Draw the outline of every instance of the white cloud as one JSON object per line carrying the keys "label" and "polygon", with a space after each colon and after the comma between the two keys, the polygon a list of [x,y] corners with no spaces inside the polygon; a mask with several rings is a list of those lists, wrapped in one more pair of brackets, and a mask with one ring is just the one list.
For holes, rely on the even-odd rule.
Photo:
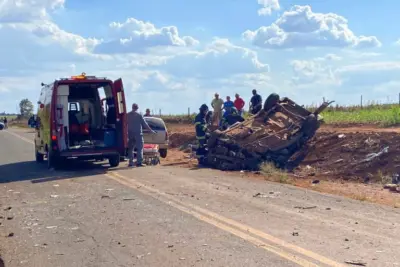
{"label": "white cloud", "polygon": [[377,47],[381,46],[380,41],[374,36],[356,36],[349,28],[347,19],[342,16],[332,13],[313,13],[310,6],[303,6],[295,5],[289,11],[285,11],[282,16],[275,21],[271,26],[264,26],[254,31],[248,30],[243,33],[243,37],[248,40],[252,41],[253,45],[263,48],[279,49],[286,48],[311,47],[345,47],[362,48]]}
{"label": "white cloud", "polygon": [[52,11],[56,9],[64,7],[65,0],[0,0],[0,23],[25,23],[30,22],[36,20],[47,19],[49,16],[48,10]]}
{"label": "white cloud", "polygon": [[291,64],[294,74],[292,78],[292,82],[294,85],[309,84],[319,84],[328,85],[339,84],[340,82],[333,71],[331,66],[323,64],[318,58],[314,60],[292,60]]}
{"label": "white cloud", "polygon": [[250,49],[232,44],[228,39],[222,39],[216,38],[212,43],[206,46],[204,50],[198,51],[192,51],[178,55],[169,59],[164,68],[174,75],[181,77],[193,77],[209,79],[224,77],[228,75],[233,75],[243,73],[248,73],[269,72],[269,65],[260,61],[256,52]]}
{"label": "white cloud", "polygon": [[378,88],[385,88],[386,91],[395,86],[390,82],[399,80],[398,73],[400,69],[400,61],[384,61],[372,62],[374,61],[352,64],[333,64],[333,61],[319,60],[322,58],[316,58],[312,60],[293,60],[291,64],[294,74],[292,78],[292,84],[298,87],[306,87],[314,85],[325,85],[324,90],[327,90],[326,86],[327,86],[335,90],[337,94],[343,93],[347,94],[347,90],[359,93],[373,94],[384,89],[375,89]]}
{"label": "white cloud", "polygon": [[258,15],[263,16],[272,14],[272,11],[276,11],[281,9],[280,8],[279,0],[256,0],[259,2],[257,3],[263,6],[263,7],[258,10]]}
{"label": "white cloud", "polygon": [[400,61],[383,61],[381,62],[368,62],[359,64],[355,64],[344,66],[341,67],[337,69],[337,72],[347,72],[345,73],[354,72],[377,71],[379,72],[384,71],[395,71],[400,69]]}
{"label": "white cloud", "polygon": [[52,42],[59,44],[63,47],[71,50],[77,54],[89,54],[93,49],[95,47],[101,43],[101,41],[94,38],[89,38],[87,39],[81,36],[67,32],[61,29],[55,24],[49,21],[44,21],[39,25],[35,25],[35,27],[31,30],[33,34],[39,38],[41,42],[47,43],[47,44]]}
{"label": "white cloud", "polygon": [[342,60],[342,57],[338,56],[335,54],[328,54],[323,57],[318,57],[314,60],[319,61],[338,61]]}
{"label": "white cloud", "polygon": [[142,53],[151,47],[170,46],[185,47],[197,45],[199,42],[191,36],[180,36],[176,26],[169,26],[158,28],[156,28],[154,24],[138,20],[134,18],[128,18],[124,23],[112,22],[110,25],[110,33],[111,39],[99,45],[95,48],[95,53],[108,54]]}

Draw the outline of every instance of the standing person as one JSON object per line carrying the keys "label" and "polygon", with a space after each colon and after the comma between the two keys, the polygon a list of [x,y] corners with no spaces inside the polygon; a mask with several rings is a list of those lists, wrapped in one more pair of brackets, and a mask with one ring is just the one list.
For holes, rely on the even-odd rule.
{"label": "standing person", "polygon": [[145,117],[151,117],[150,110],[151,109],[146,109],[144,116]]}
{"label": "standing person", "polygon": [[239,96],[236,92],[235,97],[234,105],[237,110],[239,115],[242,116],[243,114],[243,109],[245,105],[245,101]]}
{"label": "standing person", "polygon": [[224,104],[224,109],[226,110],[231,108],[234,107],[234,104],[231,100],[230,96],[227,96],[226,98],[226,102]]}
{"label": "standing person", "polygon": [[198,140],[199,144],[199,148],[203,148],[206,142],[206,133],[208,129],[207,127],[206,116],[208,112],[208,106],[205,104],[204,104],[199,108],[199,112],[196,116],[195,119],[195,123],[196,139]]}
{"label": "standing person", "polygon": [[253,95],[250,101],[250,111],[253,115],[258,113],[261,110],[262,106],[262,97],[258,94],[257,93],[256,89],[253,89],[252,92]]}
{"label": "standing person", "polygon": [[127,113],[128,131],[128,137],[129,139],[128,144],[128,148],[129,166],[132,167],[133,165],[133,154],[135,147],[137,150],[137,167],[145,166],[142,164],[143,158],[143,147],[144,143],[143,136],[143,127],[150,131],[154,134],[155,132],[149,126],[142,116],[138,111],[139,108],[137,104],[132,104],[132,111]]}
{"label": "standing person", "polygon": [[222,111],[224,103],[222,99],[219,98],[219,94],[217,93],[215,93],[215,98],[212,100],[211,105],[213,109],[213,114],[212,125],[215,121],[217,126],[219,125],[220,121],[222,118]]}
{"label": "standing person", "polygon": [[7,122],[8,124],[7,117],[3,117],[5,118],[3,120],[5,129],[9,128],[8,127]]}

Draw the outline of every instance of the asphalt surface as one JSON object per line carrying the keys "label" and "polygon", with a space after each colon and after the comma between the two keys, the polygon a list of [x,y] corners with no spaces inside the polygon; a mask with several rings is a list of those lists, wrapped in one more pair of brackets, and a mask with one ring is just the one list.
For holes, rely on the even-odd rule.
{"label": "asphalt surface", "polygon": [[368,266],[400,266],[400,233],[399,228],[400,214],[399,209],[371,204],[305,190],[286,185],[277,184],[206,169],[190,169],[162,166],[129,169],[124,162],[117,169],[109,169],[106,164],[67,162],[67,169],[56,171],[47,169],[46,164],[38,164],[34,161],[33,134],[28,130],[11,129],[0,132],[0,253],[5,267],[22,266],[54,267],[59,266],[274,266],[355,266],[364,262]]}

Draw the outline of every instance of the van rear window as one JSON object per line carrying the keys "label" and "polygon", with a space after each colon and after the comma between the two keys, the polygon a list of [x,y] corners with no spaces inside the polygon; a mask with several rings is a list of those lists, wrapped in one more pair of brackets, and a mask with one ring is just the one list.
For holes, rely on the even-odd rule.
{"label": "van rear window", "polygon": [[163,122],[159,120],[146,117],[145,116],[145,120],[152,130],[159,131],[165,131],[165,126]]}

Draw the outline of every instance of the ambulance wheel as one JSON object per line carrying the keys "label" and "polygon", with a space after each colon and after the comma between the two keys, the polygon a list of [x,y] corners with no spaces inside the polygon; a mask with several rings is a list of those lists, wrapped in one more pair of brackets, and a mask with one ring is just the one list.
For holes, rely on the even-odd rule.
{"label": "ambulance wheel", "polygon": [[61,166],[61,162],[60,157],[53,152],[52,151],[48,151],[47,154],[47,164],[49,169],[53,168],[55,169],[59,169]]}
{"label": "ambulance wheel", "polygon": [[35,150],[35,156],[36,162],[41,163],[44,161],[44,155],[38,152],[36,148]]}
{"label": "ambulance wheel", "polygon": [[117,156],[113,156],[109,158],[109,162],[110,166],[114,168],[114,167],[118,167],[120,163],[120,157],[119,155]]}
{"label": "ambulance wheel", "polygon": [[160,149],[159,151],[160,155],[162,158],[166,158],[167,156],[167,149]]}

